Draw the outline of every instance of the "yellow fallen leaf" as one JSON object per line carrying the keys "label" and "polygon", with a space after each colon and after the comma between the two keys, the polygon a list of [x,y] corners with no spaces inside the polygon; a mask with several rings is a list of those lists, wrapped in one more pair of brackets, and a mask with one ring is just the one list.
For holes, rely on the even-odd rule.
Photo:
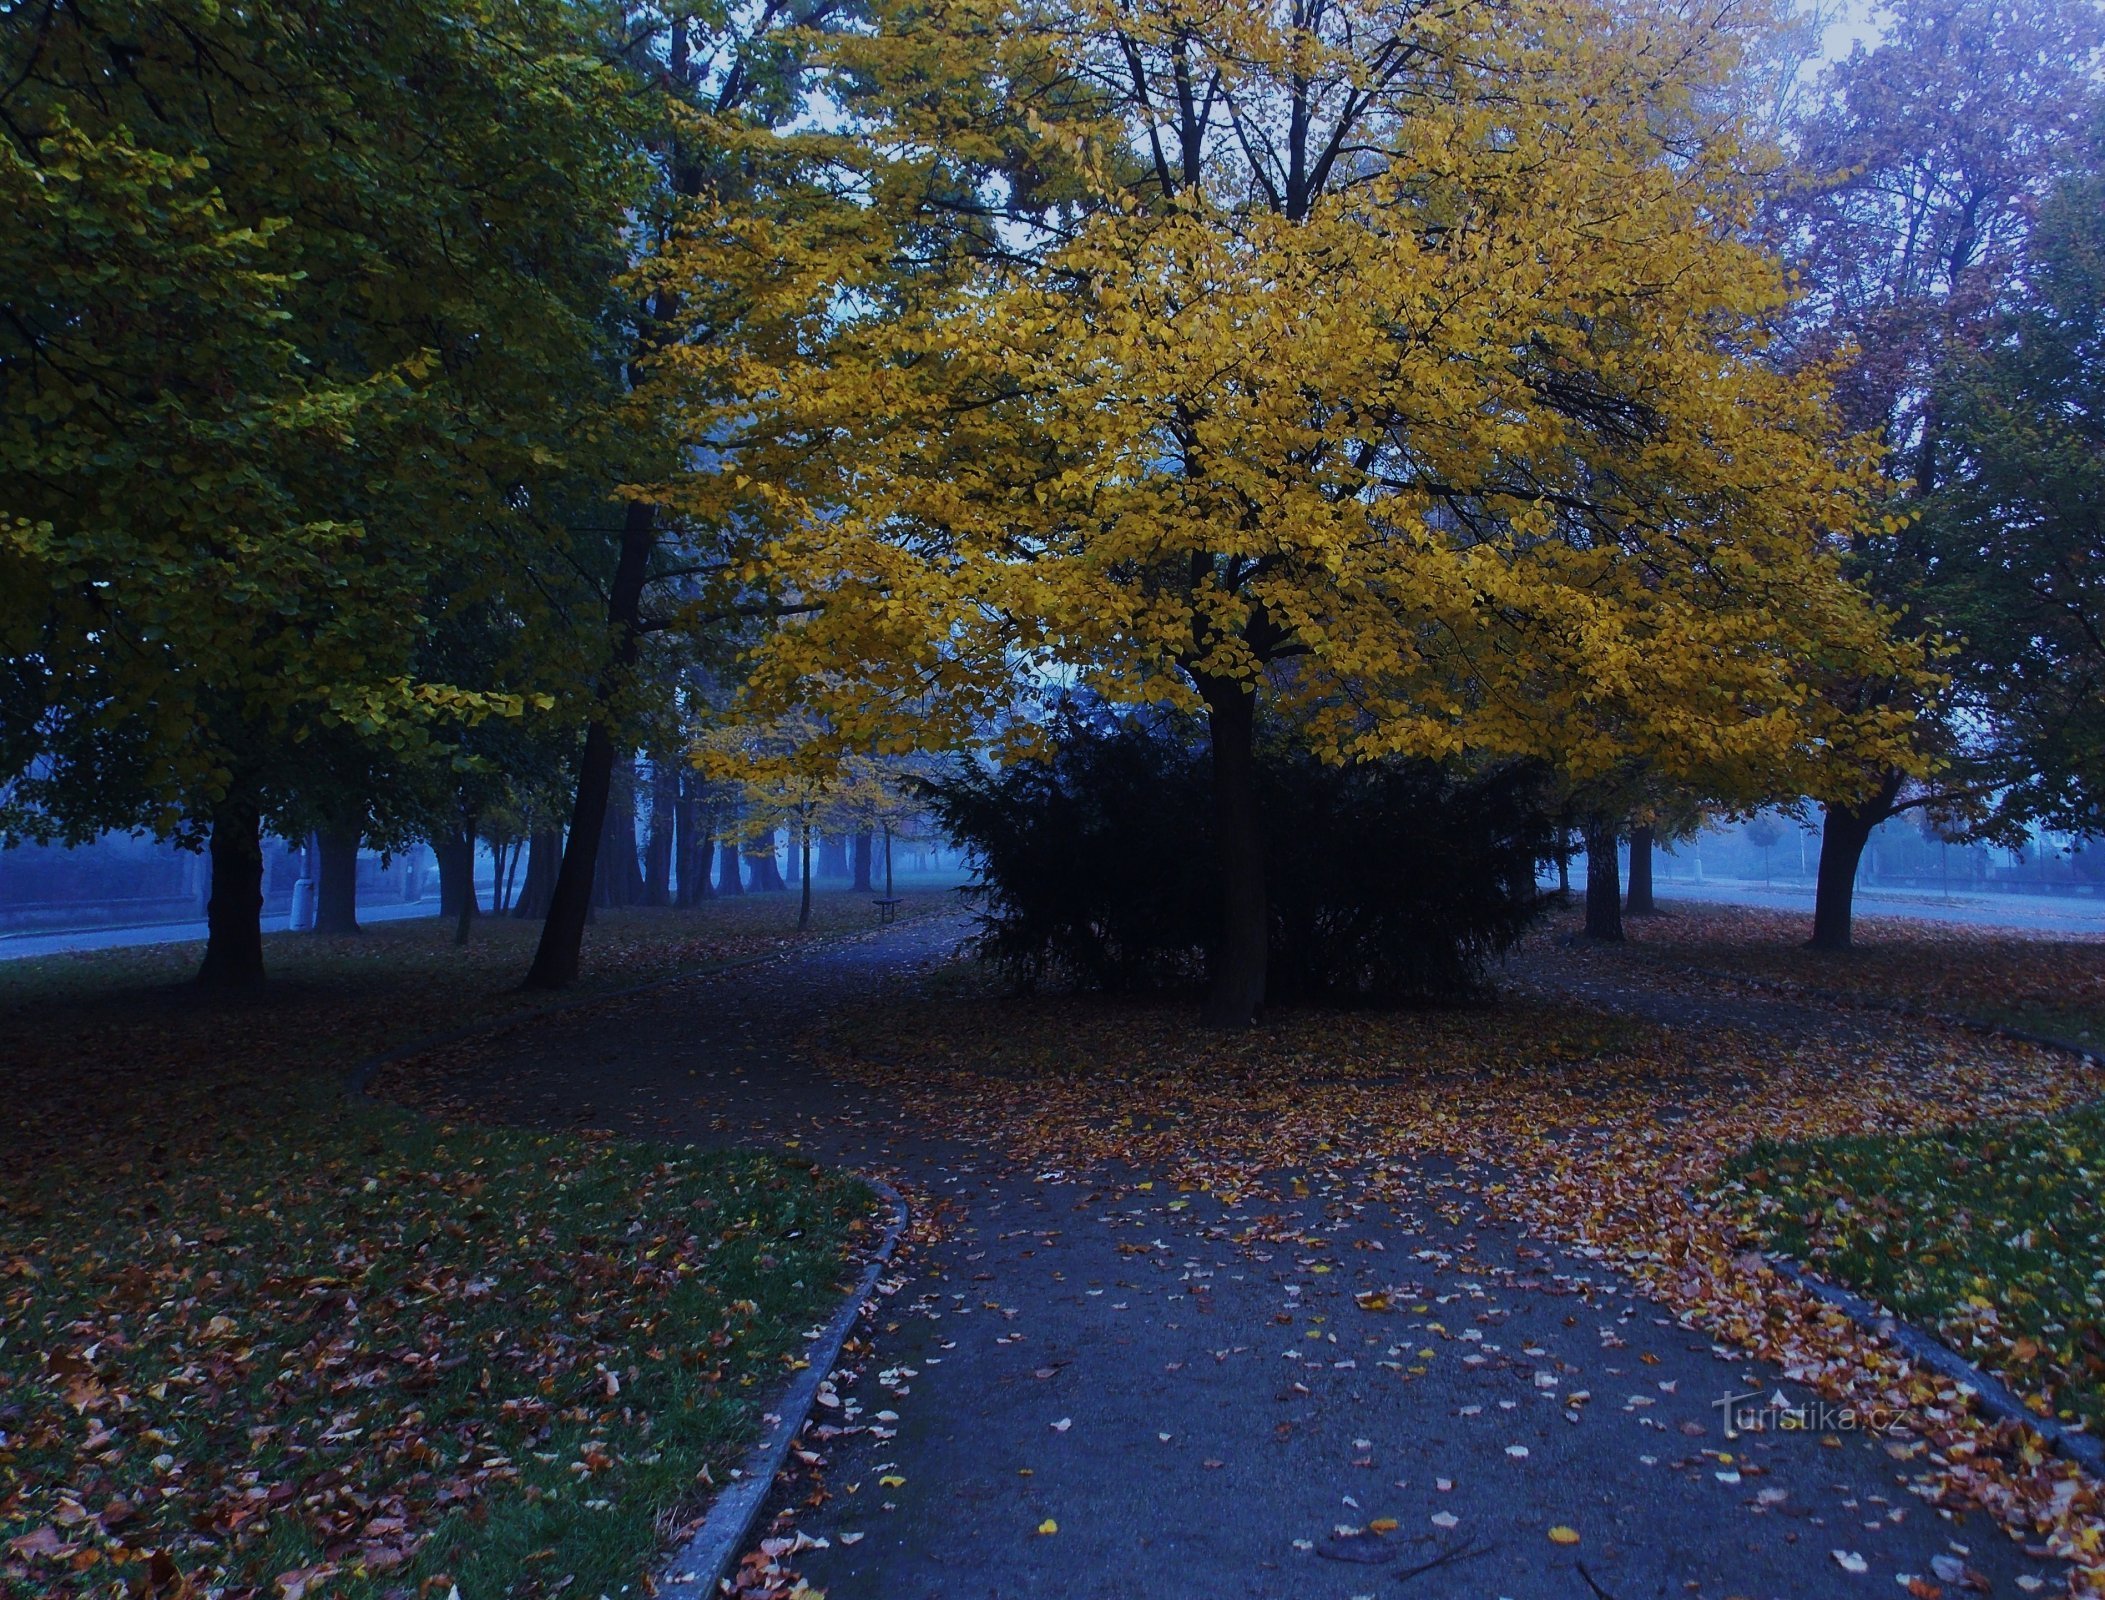
{"label": "yellow fallen leaf", "polygon": [[1565,1525],[1558,1525],[1548,1529],[1548,1537],[1552,1542],[1562,1545],[1574,1545],[1580,1543],[1580,1534],[1574,1529]]}
{"label": "yellow fallen leaf", "polygon": [[1396,1531],[1399,1526],[1397,1519],[1386,1517],[1371,1519],[1368,1525],[1370,1531],[1380,1534],[1385,1534]]}
{"label": "yellow fallen leaf", "polygon": [[1056,1534],[1059,1530],[1057,1522],[1052,1518],[1048,1517],[1037,1527],[1037,1533],[1041,1535],[1049,1535]]}
{"label": "yellow fallen leaf", "polygon": [[886,1474],[879,1479],[880,1485],[884,1487],[895,1487],[902,1486],[907,1481],[903,1476],[895,1474]]}

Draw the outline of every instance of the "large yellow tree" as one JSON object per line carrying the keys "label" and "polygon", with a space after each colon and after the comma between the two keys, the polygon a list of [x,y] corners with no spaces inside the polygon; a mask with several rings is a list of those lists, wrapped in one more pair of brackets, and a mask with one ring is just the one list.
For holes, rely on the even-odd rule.
{"label": "large yellow tree", "polygon": [[709,359],[744,364],[697,426],[719,454],[665,499],[755,530],[747,578],[814,610],[773,634],[754,665],[760,705],[790,705],[828,684],[827,721],[846,742],[953,732],[930,704],[981,718],[1033,679],[1080,677],[1119,699],[1202,705],[1209,719],[1225,902],[1208,1007],[1216,1022],[1247,1022],[1263,1000],[1267,913],[1252,741],[1260,695],[1315,749],[1336,758],[1539,756],[1578,782],[1638,762],[1666,776],[1793,765],[1810,748],[1888,738],[1885,726],[1829,712],[1804,691],[1811,667],[1908,663],[1830,553],[1863,518],[1870,464],[1837,438],[1818,382],[1779,376],[1754,356],[1787,291],[1776,263],[1741,241],[1747,156],[1726,117],[1743,10],[1554,0],[944,0],[849,46],[869,127],[804,147],[804,205],[697,228],[675,270],[780,302],[768,336]]}

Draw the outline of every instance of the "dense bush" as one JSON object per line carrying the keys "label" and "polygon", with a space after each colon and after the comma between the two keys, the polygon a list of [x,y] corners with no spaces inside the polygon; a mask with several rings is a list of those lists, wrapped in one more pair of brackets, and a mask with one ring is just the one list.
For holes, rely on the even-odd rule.
{"label": "dense bush", "polygon": [[[1553,828],[1536,776],[1517,766],[1461,779],[1428,762],[1395,762],[1339,768],[1275,747],[1260,762],[1271,916],[1268,997],[1272,1002],[1452,999],[1478,991],[1488,960],[1512,946],[1538,908],[1535,868],[1552,850]],[[979,953],[1025,986],[1057,980],[1110,989],[1170,987],[1199,980],[1221,906],[1210,824],[1209,762],[1202,732],[1180,719],[1074,712],[1061,718],[1053,756],[992,772],[972,767],[930,784],[930,798],[948,833],[977,857],[982,877]]]}

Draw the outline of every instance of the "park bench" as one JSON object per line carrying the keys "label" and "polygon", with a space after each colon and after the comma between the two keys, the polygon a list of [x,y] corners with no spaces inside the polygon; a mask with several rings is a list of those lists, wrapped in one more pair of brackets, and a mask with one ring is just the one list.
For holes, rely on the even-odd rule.
{"label": "park bench", "polygon": [[877,909],[880,924],[887,924],[895,920],[897,909],[902,902],[899,898],[881,897],[873,900],[873,904]]}

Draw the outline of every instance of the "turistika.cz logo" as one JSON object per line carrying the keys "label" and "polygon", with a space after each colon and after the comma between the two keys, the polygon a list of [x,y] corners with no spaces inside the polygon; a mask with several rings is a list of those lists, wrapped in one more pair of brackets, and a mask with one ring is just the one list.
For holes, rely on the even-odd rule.
{"label": "turistika.cz logo", "polygon": [[1727,1395],[1713,1402],[1723,1419],[1727,1439],[1747,1434],[1888,1432],[1899,1423],[1899,1413],[1880,1406],[1839,1405],[1814,1398],[1794,1402],[1779,1389],[1765,1396],[1759,1391]]}

